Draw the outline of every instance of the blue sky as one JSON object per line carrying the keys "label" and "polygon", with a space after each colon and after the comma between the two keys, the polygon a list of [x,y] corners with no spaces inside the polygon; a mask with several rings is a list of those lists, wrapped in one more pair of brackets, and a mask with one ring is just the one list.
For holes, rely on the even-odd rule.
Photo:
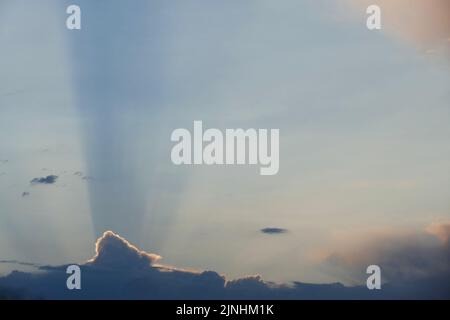
{"label": "blue sky", "polygon": [[[431,224],[449,221],[450,157],[449,63],[438,47],[425,47],[388,29],[372,33],[365,28],[365,11],[342,1],[257,1],[135,1],[131,4],[119,1],[78,1],[83,13],[82,31],[65,30],[65,8],[69,1],[5,1],[0,3],[0,160],[7,160],[0,163],[0,257],[51,265],[85,260],[93,256],[93,241],[106,230],[113,230],[145,250],[163,255],[165,263],[185,268],[215,270],[234,278],[254,273],[274,281],[304,280],[312,282],[349,281],[331,271],[317,268],[317,264],[326,254],[367,240],[371,235],[419,232]],[[215,128],[280,128],[280,173],[274,177],[262,177],[255,167],[175,167],[170,160],[170,133],[177,128],[191,128],[194,120],[202,120],[205,126]],[[30,186],[31,179],[52,174],[59,176],[55,185]],[[268,226],[288,229],[285,234],[267,235],[259,231]],[[12,266],[0,264],[0,272],[7,273]]]}

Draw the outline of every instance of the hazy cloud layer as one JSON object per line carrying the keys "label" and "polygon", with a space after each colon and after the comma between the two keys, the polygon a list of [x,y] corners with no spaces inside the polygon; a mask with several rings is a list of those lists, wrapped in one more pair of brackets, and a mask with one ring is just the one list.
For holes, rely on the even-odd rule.
{"label": "hazy cloud layer", "polygon": [[444,50],[448,55],[450,44],[450,1],[446,0],[345,0],[354,6],[360,13],[365,11],[364,9],[373,4],[379,5],[382,11],[382,16],[383,30],[390,34],[411,42],[417,45],[420,49],[427,50]]}
{"label": "hazy cloud layer", "polygon": [[108,230],[96,243],[96,255],[89,261],[81,265],[82,275],[82,289],[70,291],[66,289],[66,266],[50,266],[40,267],[40,273],[13,272],[7,276],[0,278],[0,297],[59,299],[357,299],[368,299],[385,298],[389,299],[406,298],[450,298],[450,290],[446,282],[435,276],[406,283],[395,283],[384,285],[382,291],[370,291],[363,286],[346,287],[339,283],[329,284],[308,284],[297,282],[286,284],[277,284],[264,281],[260,276],[251,276],[227,281],[225,277],[213,271],[194,272],[156,264],[160,257],[140,250],[118,235]]}
{"label": "hazy cloud layer", "polygon": [[[450,227],[450,223],[431,224],[426,230],[421,232],[397,233],[387,233],[367,239],[359,246],[333,253],[328,256],[325,261],[325,265],[329,266],[331,270],[339,270],[349,278],[353,278],[354,281],[361,281],[366,276],[363,272],[368,265],[375,264],[380,266],[382,271],[382,280],[389,282],[402,282],[421,281],[424,279],[437,278],[450,279],[450,247],[449,243]],[[447,285],[447,289],[450,290],[450,285]]]}

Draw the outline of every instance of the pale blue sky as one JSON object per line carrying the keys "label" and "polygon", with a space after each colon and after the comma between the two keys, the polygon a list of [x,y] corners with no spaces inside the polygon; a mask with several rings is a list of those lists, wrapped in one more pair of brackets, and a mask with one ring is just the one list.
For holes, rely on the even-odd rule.
{"label": "pale blue sky", "polygon": [[[337,279],[315,268],[314,253],[334,247],[343,234],[357,241],[365,231],[392,229],[420,229],[432,222],[450,219],[450,143],[450,77],[448,59],[426,53],[386,32],[369,32],[365,27],[365,13],[348,12],[343,2],[311,1],[133,1],[78,1],[83,15],[82,31],[65,30],[65,4],[58,0],[36,2],[7,0],[0,3],[0,158],[9,161],[0,164],[0,258],[50,264],[89,259],[96,234],[110,228],[144,249],[162,255],[165,262],[180,267],[217,270],[232,277],[260,273],[268,280],[328,281]],[[193,120],[203,120],[205,127],[228,128],[280,128],[280,173],[272,177],[259,176],[257,167],[174,167],[170,160],[170,133],[178,127],[192,128]],[[30,179],[49,174],[59,175],[56,185],[30,187]],[[285,235],[263,235],[259,229],[270,226],[289,229]],[[79,171],[94,178],[85,181],[72,173]],[[25,190],[30,196],[20,197]],[[0,272],[9,267],[0,265]]]}

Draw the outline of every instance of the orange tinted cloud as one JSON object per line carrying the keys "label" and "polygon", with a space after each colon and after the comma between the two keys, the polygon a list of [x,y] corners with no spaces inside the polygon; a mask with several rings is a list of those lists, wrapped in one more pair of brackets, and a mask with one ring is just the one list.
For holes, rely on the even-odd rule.
{"label": "orange tinted cloud", "polygon": [[431,277],[450,274],[450,245],[448,241],[450,234],[450,223],[433,223],[423,231],[409,231],[409,232],[389,230],[374,235],[352,240],[356,245],[338,249],[328,255],[324,260],[324,267],[332,267],[330,270],[348,278],[352,282],[358,282],[366,278],[365,270],[367,266],[373,264],[379,265],[383,272],[383,279],[389,281],[407,280]]}
{"label": "orange tinted cloud", "polygon": [[435,236],[444,242],[448,242],[450,237],[450,223],[434,223],[427,227],[426,231],[431,234]]}
{"label": "orange tinted cloud", "polygon": [[380,6],[382,14],[382,29],[390,34],[402,39],[412,42],[417,45],[420,49],[428,51],[435,50],[447,50],[444,52],[449,53],[450,43],[450,1],[446,0],[344,0],[347,2],[360,13],[365,13],[365,8],[372,4]]}
{"label": "orange tinted cloud", "polygon": [[136,266],[148,267],[153,264],[161,258],[160,256],[152,253],[148,253],[140,250],[123,238],[111,231],[106,231],[101,237],[97,239],[95,247],[96,254],[92,259],[87,262],[98,265],[109,265],[113,264],[114,266],[127,267],[131,265]]}

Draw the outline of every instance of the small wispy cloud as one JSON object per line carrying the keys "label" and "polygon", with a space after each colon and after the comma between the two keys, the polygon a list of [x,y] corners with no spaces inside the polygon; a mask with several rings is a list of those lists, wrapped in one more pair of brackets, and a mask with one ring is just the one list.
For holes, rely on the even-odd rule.
{"label": "small wispy cloud", "polygon": [[54,175],[50,175],[45,177],[40,177],[32,179],[30,182],[30,184],[34,185],[39,184],[54,184],[58,178],[58,176]]}
{"label": "small wispy cloud", "polygon": [[35,263],[21,261],[15,260],[0,260],[0,264],[12,264],[16,265],[29,266],[33,267],[40,268],[41,266]]}
{"label": "small wispy cloud", "polygon": [[76,171],[75,173],[74,171],[74,175],[81,178],[83,180],[92,180],[93,178],[93,177],[86,175],[84,175],[84,173],[80,171]]}
{"label": "small wispy cloud", "polygon": [[260,230],[262,233],[269,234],[280,234],[288,232],[288,230],[283,228],[271,227],[267,227]]}

